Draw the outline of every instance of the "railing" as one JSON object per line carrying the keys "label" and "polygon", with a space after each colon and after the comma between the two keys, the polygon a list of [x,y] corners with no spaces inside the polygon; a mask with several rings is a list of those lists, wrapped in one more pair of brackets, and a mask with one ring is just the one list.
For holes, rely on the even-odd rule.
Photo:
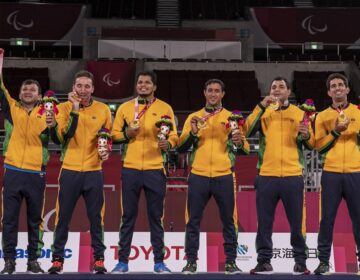
{"label": "railing", "polygon": [[242,47],[240,41],[197,41],[163,40],[112,40],[98,40],[98,58],[136,58],[140,59],[147,58],[166,59],[170,60],[175,59],[187,59],[191,58],[196,59],[242,59]]}
{"label": "railing", "polygon": [[305,162],[304,163],[304,176],[305,186],[308,191],[319,191],[320,189],[320,179],[322,172],[321,164],[319,159],[319,155],[315,150],[311,151],[305,150],[304,153]]}
{"label": "railing", "polygon": [[51,47],[56,49],[56,47],[67,47],[68,51],[67,56],[68,60],[72,58],[72,41],[70,40],[42,40],[38,39],[20,38],[12,38],[10,39],[0,39],[0,44],[4,47],[9,44],[10,48],[22,48],[24,51],[29,50],[34,52],[39,51],[41,51],[41,47]]}
{"label": "railing", "polygon": [[299,54],[303,54],[320,51],[326,52],[327,51],[340,56],[345,52],[345,49],[349,50],[360,49],[360,44],[347,44],[333,43],[311,42],[306,42],[304,43],[266,43],[266,55],[267,61],[270,61],[270,56],[271,50],[282,50],[283,54],[287,52],[287,50],[292,51],[296,50]]}

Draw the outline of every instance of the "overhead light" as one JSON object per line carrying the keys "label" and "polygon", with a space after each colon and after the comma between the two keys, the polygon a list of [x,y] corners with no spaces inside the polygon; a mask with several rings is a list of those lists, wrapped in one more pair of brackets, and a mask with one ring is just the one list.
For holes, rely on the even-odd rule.
{"label": "overhead light", "polygon": [[30,45],[30,41],[29,38],[11,38],[10,41],[10,45],[15,46],[28,46]]}
{"label": "overhead light", "polygon": [[324,47],[322,42],[305,42],[305,49],[310,50],[323,50],[323,46]]}
{"label": "overhead light", "polygon": [[117,104],[113,103],[109,103],[108,105],[111,111],[114,112],[115,112],[117,108]]}

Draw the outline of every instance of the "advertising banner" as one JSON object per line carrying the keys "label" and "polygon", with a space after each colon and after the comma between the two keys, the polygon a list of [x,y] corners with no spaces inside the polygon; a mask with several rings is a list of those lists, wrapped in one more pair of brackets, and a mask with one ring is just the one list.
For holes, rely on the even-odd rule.
{"label": "advertising banner", "polygon": [[[68,237],[68,241],[65,248],[64,263],[64,272],[78,272],[79,248],[80,236],[80,232],[70,232]],[[28,255],[27,252],[28,236],[27,232],[20,232],[18,235],[18,245],[16,251],[17,254],[16,259],[16,272],[25,272],[27,268]],[[46,232],[43,237],[44,245],[41,251],[41,255],[38,261],[40,262],[43,269],[46,270],[52,265],[51,261],[52,257],[51,250],[51,246],[53,242],[53,232]],[[0,256],[1,258],[5,258],[1,247]],[[2,240],[2,234],[0,231],[0,237]]]}
{"label": "advertising banner", "polygon": [[[295,262],[293,258],[292,248],[290,244],[290,233],[273,233],[272,237],[273,243],[273,257],[271,262],[275,272],[292,273]],[[256,233],[240,233],[238,239],[237,264],[245,271],[249,271],[257,265],[257,257],[255,243]],[[308,247],[308,253],[307,266],[310,271],[315,270],[319,263],[317,256],[317,233],[308,233],[306,236],[306,243]],[[334,252],[332,247],[331,252],[330,263],[334,264]],[[330,270],[334,272],[334,266]]]}
{"label": "advertising banner", "polygon": [[[151,243],[150,242],[150,232],[135,232],[133,237],[130,255],[129,258],[129,270],[132,272],[153,272],[154,263]],[[184,250],[185,234],[178,232],[165,232],[165,257],[164,261],[172,272],[180,272],[186,263]],[[115,232],[107,232],[105,235],[105,243],[107,247],[105,255],[105,262],[107,267],[112,268],[115,266],[118,261],[118,248],[119,234]],[[206,233],[200,233],[200,246],[198,256],[198,261],[197,263],[199,272],[207,272],[206,239]]]}
{"label": "advertising banner", "polygon": [[[273,243],[273,256],[271,263],[275,272],[284,273],[292,273],[295,262],[293,258],[292,248],[290,244],[290,233],[273,233],[272,237]],[[249,271],[255,267],[257,263],[257,255],[255,245],[256,233],[238,233],[238,240],[237,257],[236,262],[240,269],[244,271]],[[224,271],[225,261],[225,256],[223,250],[223,246],[222,235],[219,233],[208,233],[208,270],[213,272],[220,271]],[[317,256],[317,233],[308,233],[306,236],[306,243],[308,247],[308,253],[307,266],[309,270],[313,271],[319,263]],[[330,263],[334,265],[334,251],[332,247],[331,254]],[[335,270],[335,265],[330,269],[333,273]],[[354,245],[352,243],[352,249],[354,249]],[[211,258],[211,263],[209,260]]]}
{"label": "advertising banner", "polygon": [[[91,246],[90,232],[70,232],[65,249],[64,266],[64,272],[91,272],[93,265],[93,252]],[[200,237],[200,247],[198,253],[197,272],[215,272],[224,271],[225,259],[222,234],[218,232],[214,233],[201,232]],[[330,272],[350,273],[357,272],[358,266],[353,235],[349,233],[340,234],[334,233],[334,243],[331,250],[330,267]],[[154,265],[152,247],[150,241],[150,232],[134,232],[129,259],[129,270],[134,273],[147,272],[152,272]],[[290,241],[290,233],[273,233],[273,257],[271,261],[275,273],[293,273],[294,261]],[[184,244],[186,235],[182,232],[165,232],[165,256],[164,261],[173,272],[180,272],[186,263]],[[256,233],[239,233],[236,263],[242,271],[248,272],[257,265],[257,257],[255,243]],[[118,246],[119,236],[118,232],[105,232],[104,237],[106,247],[105,256],[105,265],[108,270],[113,269],[118,261]],[[25,272],[28,258],[27,249],[27,232],[19,232],[16,265],[16,272]],[[317,233],[307,233],[306,240],[308,251],[307,268],[313,272],[319,263],[317,256]],[[53,233],[46,232],[43,239],[45,244],[38,259],[43,269],[47,270],[51,265],[51,245],[53,241]],[[1,247],[0,258],[5,258]]]}

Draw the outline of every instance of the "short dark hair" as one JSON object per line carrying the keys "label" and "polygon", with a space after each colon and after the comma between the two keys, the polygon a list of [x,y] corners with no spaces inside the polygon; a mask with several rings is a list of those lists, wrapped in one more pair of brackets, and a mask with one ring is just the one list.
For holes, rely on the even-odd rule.
{"label": "short dark hair", "polygon": [[220,85],[221,86],[221,90],[222,92],[225,91],[225,85],[223,81],[219,79],[213,78],[208,80],[207,80],[204,85],[204,90],[206,90],[209,85],[212,84],[216,83]]}
{"label": "short dark hair", "polygon": [[20,90],[23,86],[27,85],[34,84],[38,87],[38,93],[41,94],[42,92],[41,86],[40,85],[38,81],[33,79],[27,79],[23,81],[21,85]]}
{"label": "short dark hair", "polygon": [[94,76],[91,72],[84,70],[82,70],[78,72],[74,75],[73,84],[75,84],[77,78],[84,77],[89,78],[92,82],[93,86],[94,84]]}
{"label": "short dark hair", "polygon": [[270,89],[271,91],[271,86],[274,81],[284,81],[284,82],[286,85],[287,89],[290,89],[291,91],[291,87],[289,82],[286,78],[279,76],[277,77],[276,77],[271,81],[270,85]]}
{"label": "short dark hair", "polygon": [[348,78],[344,75],[340,73],[333,73],[329,75],[327,79],[326,84],[327,90],[330,90],[330,82],[335,79],[339,79],[343,80],[344,83],[347,88],[349,85]]}
{"label": "short dark hair", "polygon": [[154,71],[146,70],[148,71],[143,71],[139,72],[136,76],[135,82],[136,84],[140,76],[149,76],[151,80],[154,85],[157,85],[157,75]]}

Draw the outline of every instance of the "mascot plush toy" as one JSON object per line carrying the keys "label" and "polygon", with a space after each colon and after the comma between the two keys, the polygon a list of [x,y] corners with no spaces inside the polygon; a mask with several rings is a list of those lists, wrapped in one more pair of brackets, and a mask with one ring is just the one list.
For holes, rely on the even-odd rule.
{"label": "mascot plush toy", "polygon": [[112,150],[112,141],[111,134],[109,130],[105,128],[101,128],[103,129],[99,130],[97,136],[98,138],[96,148],[97,146],[98,153],[100,157],[101,158],[102,158]]}
{"label": "mascot plush toy", "polygon": [[240,111],[235,110],[232,113],[228,118],[228,122],[226,125],[226,127],[231,129],[232,134],[239,132],[242,134],[242,126],[244,125],[245,121]]}
{"label": "mascot plush toy", "polygon": [[300,106],[300,110],[301,109],[306,112],[305,113],[304,117],[303,122],[305,125],[308,125],[308,123],[314,121],[316,114],[316,109],[314,103],[315,102],[311,99],[306,99],[304,103]]}
{"label": "mascot plush toy", "polygon": [[169,116],[165,115],[163,115],[160,120],[155,123],[155,125],[158,129],[159,131],[157,135],[158,140],[165,140],[167,139],[170,132],[171,131],[173,130],[173,125]]}
{"label": "mascot plush toy", "polygon": [[56,114],[58,114],[58,111],[57,104],[59,104],[59,102],[57,98],[55,96],[55,92],[50,90],[49,89],[46,93],[45,91],[44,97],[42,98],[40,103],[41,103],[38,113],[40,115],[46,114],[46,116],[50,116],[52,112]]}

